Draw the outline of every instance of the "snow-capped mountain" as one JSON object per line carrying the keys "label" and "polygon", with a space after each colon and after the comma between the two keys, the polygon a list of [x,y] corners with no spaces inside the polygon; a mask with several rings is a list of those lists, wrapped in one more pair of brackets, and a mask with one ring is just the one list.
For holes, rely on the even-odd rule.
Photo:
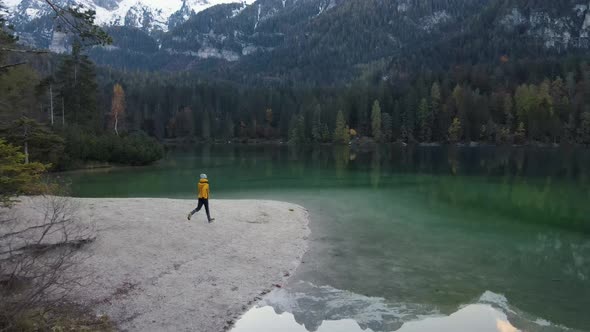
{"label": "snow-capped mountain", "polygon": [[[77,5],[96,10],[96,23],[103,26],[125,26],[137,28],[147,31],[167,31],[172,27],[189,19],[192,14],[197,13],[216,5],[227,3],[236,3],[249,4],[255,0],[57,0],[56,3],[66,6]],[[42,0],[5,0],[4,5],[8,13],[9,21],[16,25],[25,25],[34,20],[39,19],[52,13],[51,8]]]}
{"label": "snow-capped mountain", "polygon": [[[383,71],[381,78],[408,77],[411,70],[418,70],[427,64],[443,69],[454,63],[490,63],[500,58],[519,59],[542,57],[558,57],[571,54],[585,54],[590,48],[590,0],[537,0],[531,1],[511,0],[225,0],[54,0],[63,3],[78,3],[96,9],[98,23],[107,26],[106,30],[113,38],[113,44],[106,47],[96,47],[88,52],[96,63],[123,68],[158,70],[194,70],[210,76],[238,80],[257,77],[272,81],[286,79],[331,82],[355,77],[364,70]],[[42,0],[4,0],[11,12],[9,22],[14,24],[21,42],[59,52],[67,52],[67,37],[55,32],[49,9]]]}

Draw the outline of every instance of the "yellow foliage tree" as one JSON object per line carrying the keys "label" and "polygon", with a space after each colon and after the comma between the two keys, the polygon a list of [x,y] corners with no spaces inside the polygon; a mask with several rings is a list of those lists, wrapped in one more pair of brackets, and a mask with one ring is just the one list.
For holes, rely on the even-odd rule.
{"label": "yellow foliage tree", "polygon": [[123,87],[118,83],[114,85],[113,92],[112,104],[111,109],[111,118],[112,126],[116,134],[119,135],[119,128],[124,119],[125,109],[126,105],[125,104],[125,93]]}

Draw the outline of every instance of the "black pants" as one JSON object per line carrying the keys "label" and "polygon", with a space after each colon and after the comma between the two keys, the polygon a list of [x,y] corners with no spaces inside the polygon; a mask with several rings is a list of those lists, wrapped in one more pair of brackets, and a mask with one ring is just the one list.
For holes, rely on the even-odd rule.
{"label": "black pants", "polygon": [[198,205],[196,209],[191,212],[191,216],[192,215],[200,211],[203,206],[205,207],[205,209],[207,216],[208,220],[211,220],[209,209],[208,199],[200,198],[198,200]]}

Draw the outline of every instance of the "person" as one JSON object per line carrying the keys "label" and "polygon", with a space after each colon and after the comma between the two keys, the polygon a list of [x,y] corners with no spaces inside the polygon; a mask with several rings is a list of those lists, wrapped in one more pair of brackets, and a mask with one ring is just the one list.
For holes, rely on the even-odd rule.
{"label": "person", "polygon": [[200,179],[198,185],[198,204],[197,208],[190,212],[187,217],[188,220],[191,220],[192,215],[200,211],[204,205],[209,224],[216,219],[210,217],[209,205],[208,200],[209,200],[210,192],[209,186],[208,179],[206,174],[201,174]]}

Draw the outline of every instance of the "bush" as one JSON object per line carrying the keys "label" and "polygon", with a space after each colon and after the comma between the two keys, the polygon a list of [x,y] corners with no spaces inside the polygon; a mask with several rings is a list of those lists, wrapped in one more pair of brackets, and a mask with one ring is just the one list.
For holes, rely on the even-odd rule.
{"label": "bush", "polygon": [[90,161],[105,162],[128,165],[146,165],[154,162],[162,158],[164,154],[164,150],[161,144],[153,138],[142,132],[137,132],[124,136],[119,136],[112,134],[96,135],[88,133],[79,128],[74,128],[65,133],[66,142],[65,153],[62,164],[62,168],[68,168],[77,162],[86,162]]}

